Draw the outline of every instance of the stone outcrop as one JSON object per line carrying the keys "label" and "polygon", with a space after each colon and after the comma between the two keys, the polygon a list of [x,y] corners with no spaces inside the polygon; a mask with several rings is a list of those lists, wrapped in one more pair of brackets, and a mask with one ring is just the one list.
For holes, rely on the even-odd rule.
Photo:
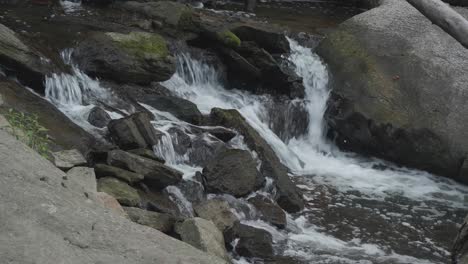
{"label": "stone outcrop", "polygon": [[[326,116],[330,130],[330,135],[341,148],[390,160],[399,164],[416,168],[468,182],[468,178],[458,178],[462,160],[466,158],[468,151],[468,139],[465,132],[468,128],[468,111],[466,87],[468,76],[465,69],[468,68],[468,51],[454,39],[431,22],[405,1],[385,0],[377,7],[354,17],[345,22],[327,36],[317,49],[318,54],[324,59],[333,75],[331,86],[333,90]],[[462,15],[468,18],[468,10],[461,8],[454,8]]]}
{"label": "stone outcrop", "polygon": [[164,81],[170,78],[175,72],[175,62],[167,47],[165,39],[159,35],[145,32],[133,32],[126,34],[111,32],[105,33],[93,33],[80,43],[73,53],[73,58],[84,71],[90,75],[113,80],[125,83],[148,84],[154,81]]}
{"label": "stone outcrop", "polygon": [[[132,263],[139,264],[152,264],[156,263],[175,264],[185,263],[204,264],[227,264],[225,260],[207,254],[151,228],[136,224],[125,218],[107,209],[99,202],[88,199],[82,192],[60,186],[65,174],[39,155],[3,131],[0,131],[0,181],[0,250],[3,260],[13,263],[27,263],[33,261],[38,264],[59,263],[96,263],[100,262],[122,264]],[[40,181],[47,177],[47,181]]]}

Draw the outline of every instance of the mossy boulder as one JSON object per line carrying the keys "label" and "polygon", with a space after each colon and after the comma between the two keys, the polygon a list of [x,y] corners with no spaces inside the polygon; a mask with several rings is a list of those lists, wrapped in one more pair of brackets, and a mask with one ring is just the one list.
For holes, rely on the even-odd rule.
{"label": "mossy boulder", "polygon": [[[468,111],[466,85],[468,78],[466,71],[468,67],[468,50],[420,14],[405,1],[390,0],[382,2],[382,5],[350,19],[328,34],[318,47],[317,52],[327,63],[333,77],[330,84],[332,92],[326,117],[330,130],[329,136],[334,139],[341,148],[390,160],[401,165],[412,167],[455,178],[460,174],[461,162],[468,152],[468,139],[465,132],[468,128]],[[461,15],[468,17],[468,11],[459,9]],[[458,179],[467,182],[468,178]]]}
{"label": "mossy boulder", "polygon": [[98,192],[104,192],[116,198],[121,205],[135,207],[140,205],[140,198],[136,189],[135,189],[124,182],[115,178],[109,177],[105,177],[98,180]]}
{"label": "mossy boulder", "polygon": [[161,35],[143,32],[132,32],[126,34],[111,32],[106,33],[94,33],[79,44],[73,55],[74,58],[81,68],[91,75],[119,82],[128,83],[145,84],[167,80],[175,73],[175,61],[168,48],[165,40]]}

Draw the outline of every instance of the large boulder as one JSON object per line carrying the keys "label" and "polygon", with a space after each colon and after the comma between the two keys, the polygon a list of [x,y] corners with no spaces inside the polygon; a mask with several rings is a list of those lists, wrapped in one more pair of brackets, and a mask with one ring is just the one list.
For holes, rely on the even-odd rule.
{"label": "large boulder", "polygon": [[120,150],[113,150],[108,153],[107,162],[109,165],[132,171],[136,173],[140,174],[144,176],[144,183],[153,188],[158,189],[162,189],[170,185],[174,185],[178,183],[182,178],[182,173],[167,166],[157,161],[143,157]]}
{"label": "large boulder", "polygon": [[[317,49],[318,54],[326,61],[333,76],[331,84],[333,91],[326,116],[330,130],[330,136],[336,139],[337,144],[344,149],[377,156],[404,165],[455,178],[459,173],[461,162],[468,154],[468,139],[465,132],[468,128],[468,111],[466,85],[468,78],[466,71],[468,67],[468,50],[425,17],[405,1],[393,0],[385,0],[380,6],[349,19],[328,35]],[[454,8],[462,15],[468,18],[468,10],[461,8]],[[468,183],[468,178],[457,179]]]}
{"label": "large boulder", "polygon": [[234,226],[235,223],[240,221],[237,217],[231,210],[229,204],[225,201],[218,199],[211,199],[213,200],[208,200],[194,207],[195,213],[200,217],[204,219],[212,221],[218,228],[219,230],[223,232],[228,229]]}
{"label": "large boulder", "polygon": [[225,240],[228,244],[238,238],[238,241],[234,249],[240,256],[249,257],[265,258],[269,258],[274,255],[272,235],[268,231],[240,223],[236,223],[234,226],[225,232]]}
{"label": "large boulder", "polygon": [[224,244],[224,240],[223,235],[212,222],[201,218],[190,218],[181,223],[176,224],[175,231],[181,236],[181,240],[191,245],[212,255],[217,256],[226,260],[229,261],[229,257],[226,251]]}
{"label": "large boulder", "polygon": [[160,231],[164,233],[172,233],[176,219],[172,216],[165,214],[154,212],[149,211],[138,208],[132,207],[124,207],[125,212],[126,212],[131,220],[139,224],[148,226]]}
{"label": "large boulder", "polygon": [[164,38],[156,34],[141,32],[132,32],[128,34],[124,34],[112,32],[105,33],[94,33],[89,36],[79,44],[73,53],[73,58],[84,71],[91,75],[116,81],[126,83],[148,84],[154,81],[164,81],[169,79],[175,72],[175,61],[168,49]]}
{"label": "large boulder", "polygon": [[112,120],[108,125],[110,135],[114,142],[122,149],[127,150],[141,148],[147,148],[152,149],[152,147],[158,143],[161,136],[153,126],[151,123],[151,114],[144,112],[139,112],[123,118]]}
{"label": "large boulder", "polygon": [[230,30],[237,35],[241,40],[246,41],[252,41],[258,44],[260,47],[273,54],[280,53],[289,53],[290,49],[289,43],[284,33],[274,28],[266,28],[264,24],[263,28],[258,25],[237,25]]}
{"label": "large boulder", "polygon": [[94,107],[90,112],[87,119],[90,124],[94,126],[99,128],[103,128],[107,126],[111,120],[111,118],[109,114],[106,111],[99,107]]}
{"label": "large boulder", "polygon": [[134,206],[132,207],[140,206],[140,198],[138,194],[137,190],[130,186],[126,183],[115,178],[109,177],[105,177],[99,179],[97,183],[98,191],[100,192],[104,192],[116,198],[118,202],[122,205],[127,206]]}
{"label": "large boulder", "polygon": [[297,188],[288,176],[287,169],[281,162],[273,150],[254,128],[253,129],[236,109],[226,110],[218,108],[213,108],[210,114],[211,121],[214,124],[223,126],[237,130],[244,138],[245,142],[251,150],[255,151],[259,155],[259,159],[262,161],[260,170],[262,174],[273,178],[277,189],[277,193],[275,198],[278,204],[285,210],[291,213],[299,211],[304,207],[304,203]]}
{"label": "large boulder", "polygon": [[158,110],[168,112],[172,114],[179,119],[196,125],[200,125],[203,117],[201,113],[195,104],[187,100],[173,96],[162,96],[154,95],[142,100],[142,102],[153,107]]}
{"label": "large boulder", "polygon": [[[156,263],[175,264],[185,263],[204,264],[227,264],[225,260],[209,255],[151,228],[136,224],[104,207],[101,202],[87,199],[82,193],[69,188],[64,188],[60,185],[65,174],[49,162],[5,132],[0,130],[0,180],[0,250],[2,259],[12,263],[35,263],[39,264],[56,263],[79,263],[152,264]],[[38,180],[47,176],[48,182]]]}
{"label": "large boulder", "polygon": [[255,42],[247,41],[243,41],[238,48],[234,50],[228,49],[220,49],[221,56],[228,67],[227,70],[228,78],[234,87],[248,90],[255,93],[262,94],[284,95],[290,98],[302,98],[305,94],[305,90],[302,82],[302,78],[298,77],[293,71],[288,70],[279,63],[265,50],[259,47]]}
{"label": "large boulder", "polygon": [[257,170],[257,164],[248,151],[236,149],[229,149],[217,155],[203,170],[203,181],[207,192],[216,193],[226,193],[238,197],[244,196],[254,191],[262,185],[264,181],[264,179]]}
{"label": "large boulder", "polygon": [[4,25],[0,24],[0,65],[3,66],[2,70],[17,77],[21,82],[33,88],[43,92],[44,90],[44,84],[45,76],[51,72],[52,68],[50,67],[50,63],[46,62],[45,57],[38,52],[26,45],[19,37],[16,33]]}

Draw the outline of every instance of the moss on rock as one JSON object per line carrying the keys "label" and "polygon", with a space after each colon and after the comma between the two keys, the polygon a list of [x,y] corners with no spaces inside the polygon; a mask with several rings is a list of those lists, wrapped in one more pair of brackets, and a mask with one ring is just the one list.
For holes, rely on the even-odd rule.
{"label": "moss on rock", "polygon": [[140,205],[140,198],[136,189],[133,188],[124,182],[114,178],[110,177],[105,177],[98,180],[98,191],[106,193],[116,198],[119,202],[121,204],[125,206],[132,206],[134,207]]}
{"label": "moss on rock", "polygon": [[105,33],[109,37],[127,52],[138,57],[155,56],[155,57],[164,58],[170,55],[165,39],[161,36],[157,34],[148,33],[142,32],[132,32],[128,34],[112,33]]}
{"label": "moss on rock", "polygon": [[222,43],[224,45],[231,48],[237,48],[241,45],[241,41],[239,38],[239,37],[229,30],[225,30],[216,33],[216,39]]}

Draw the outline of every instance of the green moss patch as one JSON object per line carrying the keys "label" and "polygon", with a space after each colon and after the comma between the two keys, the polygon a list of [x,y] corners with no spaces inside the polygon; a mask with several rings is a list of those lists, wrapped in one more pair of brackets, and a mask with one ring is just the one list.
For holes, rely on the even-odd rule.
{"label": "green moss patch", "polygon": [[241,41],[234,33],[229,30],[226,30],[219,32],[216,34],[216,38],[222,43],[226,46],[229,47],[233,48],[237,48],[240,46],[241,42]]}
{"label": "green moss patch", "polygon": [[165,39],[158,34],[154,34],[142,32],[131,32],[130,34],[110,33],[105,34],[108,36],[121,47],[129,53],[139,57],[149,56],[147,55],[163,58],[169,56],[169,51],[167,47]]}

